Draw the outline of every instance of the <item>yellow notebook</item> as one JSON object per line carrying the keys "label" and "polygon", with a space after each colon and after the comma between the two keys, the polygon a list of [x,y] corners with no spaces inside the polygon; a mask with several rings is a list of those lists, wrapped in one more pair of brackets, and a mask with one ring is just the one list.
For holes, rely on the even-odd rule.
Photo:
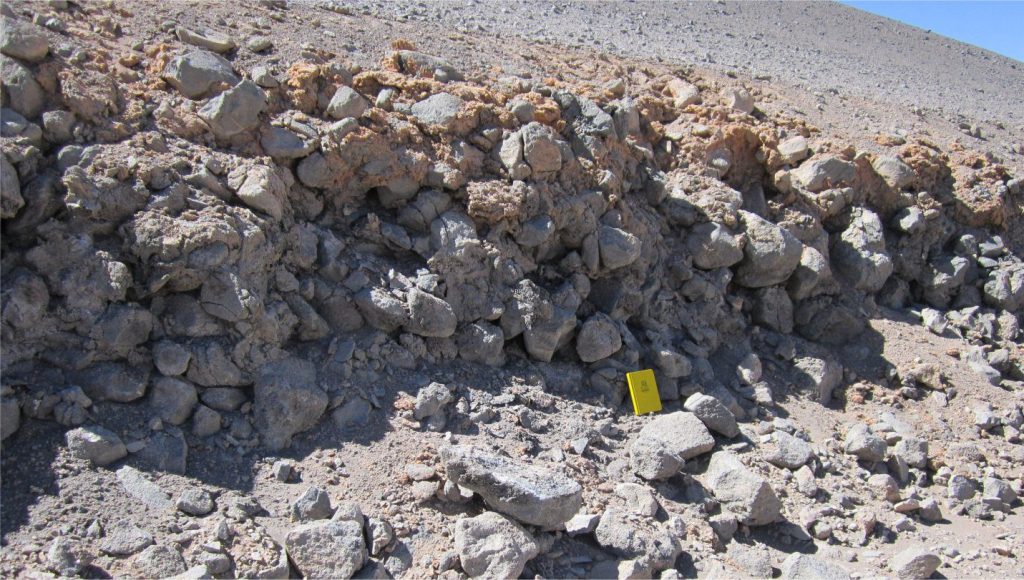
{"label": "yellow notebook", "polygon": [[655,412],[662,410],[662,405],[658,391],[653,370],[647,369],[626,374],[630,394],[635,414],[640,415]]}

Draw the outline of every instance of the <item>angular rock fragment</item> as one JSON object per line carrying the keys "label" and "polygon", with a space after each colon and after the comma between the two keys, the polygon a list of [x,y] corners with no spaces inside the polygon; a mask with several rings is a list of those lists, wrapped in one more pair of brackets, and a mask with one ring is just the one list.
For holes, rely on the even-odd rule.
{"label": "angular rock fragment", "polygon": [[776,521],[781,517],[781,502],[767,481],[754,473],[739,460],[732,452],[720,451],[713,455],[705,475],[706,486],[722,504],[723,508],[733,513],[744,523],[751,526],[767,525]]}
{"label": "angular rock fragment", "polygon": [[492,512],[486,512],[476,517],[459,519],[455,527],[455,548],[463,569],[472,578],[519,578],[527,562],[539,554],[539,547],[530,534],[518,523],[500,514]]}
{"label": "angular rock fragment", "polygon": [[518,462],[471,446],[455,445],[442,448],[440,454],[449,478],[455,483],[479,494],[489,506],[522,522],[548,529],[557,529],[578,512],[582,504],[582,488],[578,483],[560,473]]}
{"label": "angular rock fragment", "polygon": [[229,139],[234,136],[255,129],[259,124],[259,116],[266,108],[266,97],[262,90],[254,83],[248,80],[243,80],[234,87],[225,91],[211,100],[199,110],[198,114],[210,127],[215,136],[221,139]]}
{"label": "angular rock fragment", "polygon": [[723,403],[716,398],[702,393],[697,393],[687,398],[684,404],[684,409],[692,413],[697,417],[710,429],[728,438],[733,438],[739,435],[740,431],[734,415]]}
{"label": "angular rock fragment", "polygon": [[299,573],[308,578],[331,578],[348,579],[361,569],[367,560],[367,552],[361,524],[349,521],[323,521],[301,525],[288,532],[285,541],[285,548],[289,558]]}
{"label": "angular rock fragment", "polygon": [[66,442],[71,453],[78,458],[87,460],[100,467],[104,467],[127,456],[127,450],[123,442],[115,433],[99,426],[88,426],[74,429],[66,433]]}
{"label": "angular rock fragment", "polygon": [[576,349],[581,361],[588,363],[597,361],[613,355],[621,348],[622,344],[620,333],[609,317],[603,314],[596,314],[586,321],[582,326],[576,340]]}
{"label": "angular rock fragment", "polygon": [[326,409],[329,401],[326,393],[318,386],[315,367],[308,361],[293,358],[266,364],[261,369],[254,386],[255,400],[254,404],[255,426],[263,436],[264,442],[270,449],[279,450],[289,445],[293,435],[311,428],[316,424]]}
{"label": "angular rock fragment", "polygon": [[743,221],[748,240],[744,248],[744,257],[737,267],[735,279],[738,284],[750,288],[766,287],[785,282],[796,269],[800,262],[804,246],[788,231],[752,213],[741,210],[739,213]]}
{"label": "angular rock fragment", "polygon": [[175,57],[168,62],[160,76],[184,96],[191,99],[197,99],[208,95],[220,85],[228,87],[235,86],[239,81],[230,63],[222,57],[216,54],[202,50],[195,50],[185,54]]}
{"label": "angular rock fragment", "polygon": [[408,308],[408,320],[403,324],[406,331],[419,336],[445,338],[453,335],[457,327],[457,319],[452,306],[445,301],[426,292],[414,288],[409,291],[407,296]]}
{"label": "angular rock fragment", "polygon": [[715,442],[704,423],[692,413],[680,411],[659,416],[644,426],[630,447],[630,464],[634,471],[647,480],[667,479],[679,471],[685,460],[698,456],[713,449]]}
{"label": "angular rock fragment", "polygon": [[605,268],[612,270],[628,266],[637,260],[641,256],[642,243],[637,237],[630,233],[620,229],[608,226],[601,226],[598,235],[598,239],[601,262]]}

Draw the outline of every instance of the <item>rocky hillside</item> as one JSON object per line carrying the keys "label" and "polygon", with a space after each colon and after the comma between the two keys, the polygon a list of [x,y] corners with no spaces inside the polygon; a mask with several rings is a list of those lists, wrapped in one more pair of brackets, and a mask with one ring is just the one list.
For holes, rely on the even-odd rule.
{"label": "rocky hillside", "polygon": [[[248,577],[818,577],[1019,574],[1024,410],[1024,275],[1019,140],[990,147],[937,127],[849,133],[816,126],[769,83],[655,62],[524,43],[482,49],[464,63],[429,48],[440,42],[468,51],[489,38],[401,25],[340,6],[267,0],[238,8],[217,4],[25,2],[2,7],[2,543],[0,569],[6,575]],[[653,368],[665,410],[638,418],[631,413],[624,373]]]}

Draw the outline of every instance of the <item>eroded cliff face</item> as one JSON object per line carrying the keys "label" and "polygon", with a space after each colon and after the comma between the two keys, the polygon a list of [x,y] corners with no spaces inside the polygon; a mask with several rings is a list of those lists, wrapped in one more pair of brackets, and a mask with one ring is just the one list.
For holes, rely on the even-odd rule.
{"label": "eroded cliff face", "polygon": [[[341,424],[377,400],[367,384],[412,369],[439,369],[458,359],[480,372],[524,361],[576,365],[582,396],[615,410],[625,398],[624,372],[651,366],[667,403],[704,392],[739,420],[754,420],[773,407],[773,388],[761,380],[757,356],[727,381],[713,365],[751,350],[751,337],[799,371],[801,388],[823,404],[849,380],[828,348],[856,341],[877,308],[937,308],[929,324],[949,325],[978,345],[974,363],[995,382],[1024,380],[1018,322],[1024,300],[1024,265],[1019,257],[1021,180],[994,159],[911,136],[884,143],[884,152],[859,152],[796,119],[770,116],[757,108],[759,92],[671,74],[665,67],[615,68],[590,84],[473,74],[406,44],[368,71],[313,49],[294,62],[231,61],[235,48],[215,34],[178,27],[176,41],[140,43],[139,51],[83,50],[117,37],[93,8],[70,8],[97,29],[95,38],[6,16],[3,55],[3,437],[7,441],[24,418],[55,420],[69,427],[105,421],[88,409],[100,401],[149,406],[181,448],[228,435],[240,450],[281,450],[331,412]],[[445,427],[443,404],[414,418],[439,431]],[[161,450],[153,461],[172,471],[186,471],[186,459],[167,463]],[[922,382],[904,377],[911,398]]]}

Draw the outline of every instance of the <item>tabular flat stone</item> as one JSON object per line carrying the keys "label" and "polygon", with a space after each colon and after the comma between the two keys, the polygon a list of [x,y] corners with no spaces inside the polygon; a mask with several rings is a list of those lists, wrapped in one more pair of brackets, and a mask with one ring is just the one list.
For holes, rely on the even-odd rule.
{"label": "tabular flat stone", "polygon": [[544,528],[559,528],[579,511],[582,504],[582,488],[578,483],[560,473],[522,463],[468,445],[455,445],[442,448],[440,454],[450,481],[478,493],[489,506],[522,522]]}

